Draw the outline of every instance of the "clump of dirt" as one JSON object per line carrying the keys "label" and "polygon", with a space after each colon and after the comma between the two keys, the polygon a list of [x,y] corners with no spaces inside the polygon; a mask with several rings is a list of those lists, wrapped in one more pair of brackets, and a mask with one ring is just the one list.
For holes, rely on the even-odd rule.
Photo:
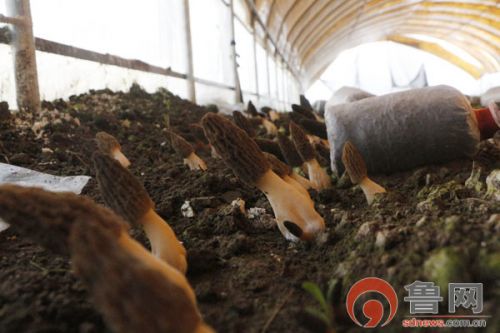
{"label": "clump of dirt", "polygon": [[[90,154],[96,149],[94,137],[98,131],[107,131],[120,141],[124,153],[132,163],[130,170],[143,181],[160,215],[170,223],[188,251],[189,270],[187,276],[196,292],[200,308],[207,322],[220,332],[321,332],[325,327],[304,311],[306,305],[315,305],[314,299],[300,288],[303,281],[312,281],[325,288],[329,279],[336,278],[341,282],[335,305],[337,331],[360,331],[348,318],[343,304],[350,286],[361,278],[373,276],[385,279],[395,288],[400,300],[397,318],[384,331],[403,331],[400,320],[409,314],[409,304],[402,301],[406,293],[403,287],[417,280],[436,282],[484,282],[484,315],[488,315],[489,332],[497,332],[500,316],[499,257],[500,203],[486,196],[485,189],[479,192],[464,185],[471,172],[471,161],[459,161],[439,166],[431,166],[390,176],[372,177],[390,192],[368,207],[360,188],[343,185],[311,194],[328,228],[327,236],[318,244],[292,244],[283,239],[272,221],[272,209],[262,193],[238,180],[221,160],[214,159],[190,131],[190,124],[198,122],[208,110],[184,100],[163,89],[150,95],[136,85],[127,93],[103,90],[42,104],[44,110],[40,115],[20,114],[7,115],[0,122],[0,161],[57,175],[94,175]],[[0,234],[0,332],[106,332],[107,328],[87,297],[87,292],[71,272],[67,258],[57,256],[37,246],[8,229]],[[169,145],[165,130],[169,125],[200,149],[196,152],[208,163],[208,172],[190,171]],[[96,182],[92,178],[83,193],[102,203]],[[241,197],[253,214],[243,214],[231,202]],[[499,164],[493,163],[483,170],[480,182]],[[134,230],[133,235],[149,246],[141,232]],[[447,314],[447,298],[440,307],[440,314]],[[186,213],[186,207],[192,208],[193,217]]]}

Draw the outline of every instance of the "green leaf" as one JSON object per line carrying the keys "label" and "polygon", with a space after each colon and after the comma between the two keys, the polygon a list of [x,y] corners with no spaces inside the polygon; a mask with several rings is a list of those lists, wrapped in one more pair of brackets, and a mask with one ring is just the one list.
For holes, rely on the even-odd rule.
{"label": "green leaf", "polygon": [[321,307],[324,311],[328,311],[328,305],[322,292],[318,285],[312,282],[305,282],[302,284],[302,288],[308,292],[320,303]]}
{"label": "green leaf", "polygon": [[338,284],[339,280],[334,278],[329,281],[328,286],[326,297],[326,299],[329,305],[331,305],[333,302],[333,293],[335,289],[335,288]]}
{"label": "green leaf", "polygon": [[305,310],[306,312],[322,321],[323,322],[329,327],[331,327],[330,319],[321,311],[315,308],[311,307],[306,307]]}

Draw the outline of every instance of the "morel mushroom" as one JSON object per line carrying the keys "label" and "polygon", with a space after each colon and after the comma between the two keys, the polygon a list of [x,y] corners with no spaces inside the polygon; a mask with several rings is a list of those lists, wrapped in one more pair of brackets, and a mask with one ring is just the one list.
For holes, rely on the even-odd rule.
{"label": "morel mushroom", "polygon": [[317,160],[315,155],[315,151],[313,147],[309,141],[304,131],[297,125],[293,122],[290,122],[290,131],[293,142],[297,151],[306,165],[307,167],[309,180],[311,181],[312,187],[317,190],[321,190],[330,187],[331,183],[331,179],[326,172],[320,165]]}
{"label": "morel mushroom", "polygon": [[362,156],[356,148],[351,142],[347,141],[344,145],[343,149],[342,160],[348,174],[353,184],[359,185],[363,191],[367,200],[368,204],[372,203],[374,199],[376,194],[383,193],[387,192],[384,188],[370,179],[367,174],[367,168],[364,160]]}
{"label": "morel mushroom", "polygon": [[186,252],[184,247],[177,238],[174,232],[167,222],[160,217],[154,210],[154,204],[144,187],[136,177],[126,169],[107,156],[96,152],[93,156],[94,164],[96,171],[96,176],[103,199],[107,205],[133,225],[141,226],[144,230],[151,244],[153,254],[176,268],[183,273],[187,271]]}
{"label": "morel mushroom", "polygon": [[[283,134],[279,133],[278,136],[278,143],[283,156],[286,162],[293,168],[303,168],[304,162],[301,157],[298,153],[292,141],[288,137]],[[299,183],[306,189],[312,188],[312,185],[309,180],[303,177],[294,171],[291,177],[295,179]]]}
{"label": "morel mushroom", "polygon": [[183,158],[184,164],[188,166],[190,170],[199,170],[206,171],[207,169],[206,163],[196,154],[193,148],[190,143],[186,141],[183,137],[177,134],[172,131],[168,131],[168,135],[172,146],[178,155],[179,155]]}
{"label": "morel mushroom", "polygon": [[105,132],[98,132],[95,138],[97,145],[98,149],[103,153],[108,155],[119,161],[122,166],[126,168],[130,166],[130,162],[127,157],[123,154],[121,150],[121,146],[118,141],[115,137]]}
{"label": "morel mushroom", "polygon": [[216,149],[224,161],[240,179],[259,188],[267,197],[273,209],[279,229],[286,239],[294,241],[299,239],[310,240],[316,237],[325,227],[323,219],[315,210],[312,201],[306,199],[304,195],[284,181],[271,170],[269,163],[264,155],[255,142],[242,130],[226,119],[215,114],[206,114],[201,121],[207,138]]}
{"label": "morel mushroom", "polygon": [[275,155],[269,153],[263,152],[266,158],[270,164],[272,170],[281,178],[286,182],[291,185],[295,187],[295,188],[309,199],[310,199],[309,192],[299,183],[294,179],[290,176],[294,173],[293,172],[292,168],[278,159]]}
{"label": "morel mushroom", "polygon": [[250,122],[241,112],[237,111],[233,111],[233,118],[236,125],[247,132],[247,133],[250,137],[254,138],[256,135],[255,131]]}
{"label": "morel mushroom", "polygon": [[314,135],[322,139],[326,140],[328,139],[326,127],[325,123],[312,119],[305,117],[301,114],[294,111],[290,113],[290,117],[293,121],[299,125],[306,131],[310,134]]}
{"label": "morel mushroom", "polygon": [[260,115],[257,111],[257,110],[251,101],[249,101],[248,104],[247,111],[252,117],[256,117],[259,121],[262,126],[266,129],[267,134],[274,136],[277,134],[278,130],[277,128],[272,122],[265,118]]}
{"label": "morel mushroom", "polygon": [[88,212],[92,212],[93,219],[99,218],[103,227],[109,229],[118,234],[127,227],[126,223],[120,219],[116,220],[108,215],[116,215],[104,207],[95,204],[92,200],[84,196],[79,196],[70,192],[50,192],[34,187],[24,187],[9,184],[0,186],[0,217],[10,224],[13,229],[55,253],[69,256],[68,239],[73,223],[79,219],[86,220]]}
{"label": "morel mushroom", "polygon": [[197,307],[194,292],[185,277],[174,268],[154,257],[138,243],[123,232],[118,237],[90,219],[77,222],[73,228],[69,242],[72,256],[72,265],[75,272],[84,282],[89,290],[93,301],[97,308],[102,314],[108,326],[115,332],[190,333],[209,333],[214,331],[204,323]]}
{"label": "morel mushroom", "polygon": [[[36,188],[26,188],[13,185],[0,186],[0,216],[9,222],[16,231],[58,254],[71,256],[73,268],[76,273],[88,287],[98,310],[102,313],[106,323],[114,332],[137,332],[144,331],[157,333],[170,332],[198,332],[202,333],[214,332],[202,320],[197,307],[194,292],[185,277],[178,271],[169,265],[153,256],[127,234],[125,222],[117,215],[110,210],[97,204],[88,198],[71,193],[55,193]],[[144,311],[145,303],[149,308]]]}

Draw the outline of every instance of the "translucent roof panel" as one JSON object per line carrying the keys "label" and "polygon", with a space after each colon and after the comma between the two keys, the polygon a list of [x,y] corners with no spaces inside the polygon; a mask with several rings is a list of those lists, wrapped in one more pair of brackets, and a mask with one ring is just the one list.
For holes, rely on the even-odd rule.
{"label": "translucent roof panel", "polygon": [[[454,64],[476,78],[500,71],[500,0],[475,0],[457,1],[435,0],[346,0],[342,1],[324,0],[254,0],[255,6],[261,19],[266,25],[270,35],[274,39],[287,60],[301,76],[303,85],[308,86],[318,78],[341,51],[369,42],[389,40],[411,46],[429,52]],[[437,44],[435,40],[444,41]]]}

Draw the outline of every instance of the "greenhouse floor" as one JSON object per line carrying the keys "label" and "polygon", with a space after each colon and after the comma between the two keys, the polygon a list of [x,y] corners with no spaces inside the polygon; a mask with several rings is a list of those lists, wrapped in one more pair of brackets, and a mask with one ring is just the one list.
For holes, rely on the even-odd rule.
{"label": "greenhouse floor", "polygon": [[[219,332],[322,332],[322,323],[304,311],[306,306],[317,306],[316,301],[300,287],[305,280],[317,283],[324,289],[332,278],[338,278],[340,287],[334,294],[336,331],[361,331],[348,319],[345,307],[345,296],[350,287],[361,278],[369,276],[384,278],[393,285],[400,299],[398,317],[384,331],[409,331],[402,328],[401,321],[409,312],[409,304],[402,300],[407,293],[404,287],[418,280],[436,282],[484,282],[484,315],[488,315],[488,331],[495,332],[500,320],[499,252],[500,202],[485,197],[485,192],[467,189],[463,186],[471,171],[471,161],[459,161],[445,165],[428,167],[396,175],[373,177],[390,192],[369,207],[360,189],[346,184],[319,193],[311,191],[318,212],[324,217],[328,230],[327,237],[316,244],[292,244],[283,238],[273,223],[272,210],[263,193],[239,181],[221,160],[211,158],[209,150],[198,149],[210,169],[206,172],[190,171],[168,145],[163,128],[168,124],[192,142],[188,125],[201,119],[206,110],[163,91],[151,95],[134,86],[129,94],[100,91],[73,97],[68,101],[43,102],[44,113],[34,118],[22,114],[0,119],[0,161],[57,175],[94,175],[90,154],[96,149],[93,138],[98,131],[105,131],[117,137],[124,153],[132,163],[130,170],[141,179],[156,204],[156,209],[172,226],[188,251],[188,278],[196,292],[200,309],[206,321]],[[93,307],[81,282],[73,275],[67,258],[56,256],[15,233],[12,228],[0,233],[0,332],[106,332],[103,320]],[[83,193],[102,203],[96,182],[92,178]],[[252,214],[245,215],[230,203],[240,197]],[[195,216],[187,217],[181,208],[188,200]],[[146,239],[140,231],[133,230],[132,234],[146,244]],[[440,313],[447,313],[447,302],[443,302]],[[490,165],[482,177],[486,176],[496,166]],[[444,283],[440,288],[443,296],[446,291]]]}

